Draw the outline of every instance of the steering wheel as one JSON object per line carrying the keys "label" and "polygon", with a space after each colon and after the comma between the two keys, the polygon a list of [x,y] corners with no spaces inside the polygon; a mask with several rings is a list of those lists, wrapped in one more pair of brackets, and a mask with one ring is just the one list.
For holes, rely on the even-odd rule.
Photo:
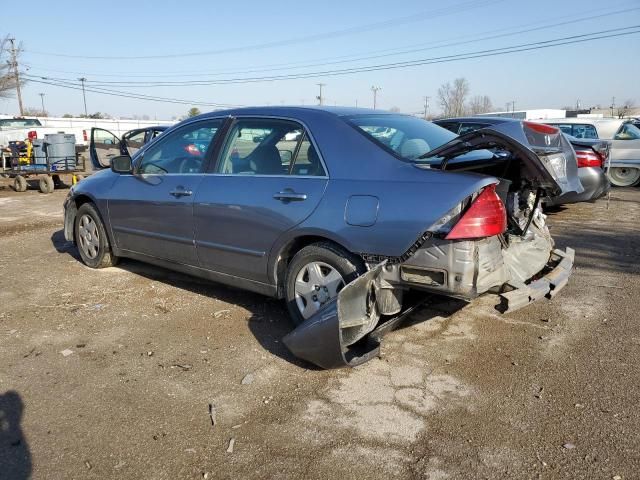
{"label": "steering wheel", "polygon": [[179,173],[200,173],[202,164],[202,159],[195,157],[185,157],[180,160],[179,166]]}

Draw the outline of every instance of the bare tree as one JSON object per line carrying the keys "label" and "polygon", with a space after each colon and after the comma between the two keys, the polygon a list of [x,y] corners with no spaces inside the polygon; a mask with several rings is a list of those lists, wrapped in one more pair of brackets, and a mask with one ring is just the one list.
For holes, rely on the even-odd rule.
{"label": "bare tree", "polygon": [[634,105],[634,100],[630,99],[627,99],[622,106],[618,107],[617,112],[618,110],[618,118],[622,119],[623,118],[630,115],[632,110],[635,108]]}
{"label": "bare tree", "polygon": [[394,106],[390,108],[389,111],[395,113],[399,113],[401,111],[399,107],[395,106]]}
{"label": "bare tree", "polygon": [[[12,57],[11,57],[9,36],[8,35],[3,38],[0,38],[0,98],[10,98],[14,96],[16,92],[16,77],[13,68]],[[22,47],[18,47],[18,54]],[[20,81],[22,85],[24,82]]]}
{"label": "bare tree", "polygon": [[492,103],[490,97],[486,95],[477,95],[472,98],[469,102],[468,109],[471,114],[474,115],[485,113],[492,111],[493,109]]}
{"label": "bare tree", "polygon": [[466,99],[469,93],[469,82],[463,77],[454,80],[453,85],[448,82],[440,87],[438,91],[438,99],[444,115],[448,117],[453,117],[465,115],[465,105]]}
{"label": "bare tree", "polygon": [[46,117],[48,116],[48,112],[46,110],[44,111],[40,108],[30,107],[28,107],[24,109],[23,113],[25,116]]}

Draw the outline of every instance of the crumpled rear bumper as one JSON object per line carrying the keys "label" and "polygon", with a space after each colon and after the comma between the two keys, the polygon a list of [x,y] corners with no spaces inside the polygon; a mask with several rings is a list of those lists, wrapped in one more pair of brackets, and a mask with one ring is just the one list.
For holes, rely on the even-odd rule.
{"label": "crumpled rear bumper", "polygon": [[[379,355],[382,336],[395,328],[422,303],[415,303],[409,308],[405,307],[399,315],[388,318],[381,322],[377,301],[380,291],[385,285],[383,268],[387,262],[384,261],[350,283],[341,290],[337,297],[283,338],[283,342],[295,356],[326,369],[359,365]],[[521,287],[500,295],[502,303],[495,307],[504,313],[516,310],[544,297],[553,298],[567,283],[573,267],[575,251],[568,247],[566,251],[554,250],[542,276]]]}
{"label": "crumpled rear bumper", "polygon": [[554,297],[567,283],[572,271],[575,254],[574,249],[568,248],[564,251],[557,249],[553,251],[549,264],[553,267],[550,271],[540,278],[531,282],[523,287],[504,293],[500,294],[501,299],[501,303],[497,308],[504,313],[515,311],[535,301],[546,297],[550,299]]}

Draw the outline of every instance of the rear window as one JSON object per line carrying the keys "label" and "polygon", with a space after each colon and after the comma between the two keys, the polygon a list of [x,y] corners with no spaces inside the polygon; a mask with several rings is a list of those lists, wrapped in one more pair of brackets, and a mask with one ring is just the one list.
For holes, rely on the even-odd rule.
{"label": "rear window", "polygon": [[0,129],[5,129],[24,128],[41,126],[41,122],[36,119],[0,119]]}
{"label": "rear window", "polygon": [[346,117],[348,121],[357,127],[368,137],[377,143],[392,151],[397,155],[408,160],[414,160],[436,148],[454,139],[457,135],[444,128],[422,119],[401,115],[361,115]]}
{"label": "rear window", "polygon": [[564,133],[572,136],[579,139],[598,139],[598,135],[596,130],[594,126],[589,124],[576,124],[569,123],[565,124],[552,124],[560,129]]}

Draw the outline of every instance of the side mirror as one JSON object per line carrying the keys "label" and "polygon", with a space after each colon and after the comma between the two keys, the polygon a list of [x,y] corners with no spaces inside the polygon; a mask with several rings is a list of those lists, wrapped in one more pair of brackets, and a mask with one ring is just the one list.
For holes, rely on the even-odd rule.
{"label": "side mirror", "polygon": [[132,173],[132,161],[130,156],[126,155],[119,155],[121,156],[116,156],[111,159],[111,168],[113,172],[121,174]]}

